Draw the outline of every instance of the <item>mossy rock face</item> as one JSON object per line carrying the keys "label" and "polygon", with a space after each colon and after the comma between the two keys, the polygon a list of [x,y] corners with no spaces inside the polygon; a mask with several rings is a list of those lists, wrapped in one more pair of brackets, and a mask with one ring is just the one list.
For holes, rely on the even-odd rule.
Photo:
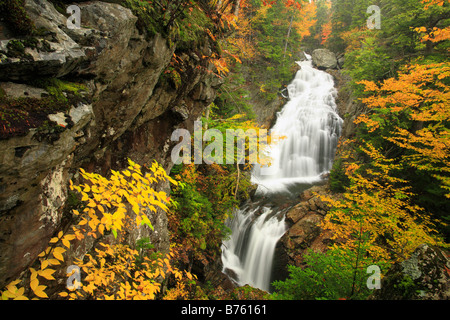
{"label": "mossy rock face", "polygon": [[9,56],[14,57],[20,57],[24,55],[25,53],[25,47],[23,43],[19,40],[10,40],[7,45],[8,53]]}
{"label": "mossy rock face", "polygon": [[393,266],[382,279],[381,284],[381,289],[375,291],[370,298],[376,300],[446,300],[450,299],[450,261],[447,254],[438,248],[425,244],[423,244],[414,251],[410,258]]}
{"label": "mossy rock face", "polygon": [[53,52],[55,51],[47,40],[42,38],[42,39],[33,36],[29,36],[23,39],[13,39],[9,40],[5,47],[1,51],[6,57],[13,58],[19,58],[23,60],[25,59],[33,61],[33,57],[28,53],[26,51],[27,48],[34,50],[38,52]]}
{"label": "mossy rock face", "polygon": [[[37,128],[37,140],[40,141],[44,140],[46,136],[50,137],[50,141],[57,140],[59,133],[67,129],[48,120],[48,115],[60,112],[67,112],[71,106],[76,105],[80,102],[89,103],[82,93],[88,90],[81,84],[64,81],[53,78],[41,79],[33,83],[33,86],[45,89],[40,91],[47,92],[46,96],[36,97],[17,97],[7,96],[2,88],[4,94],[0,94],[0,119],[3,125],[0,128],[0,139],[8,139],[14,136],[22,136],[27,134],[30,128]],[[72,126],[68,121],[68,127]]]}
{"label": "mossy rock face", "polygon": [[34,29],[34,24],[30,19],[25,9],[25,0],[0,0],[0,15],[5,17],[6,21],[10,28],[15,34],[20,35],[31,35]]}
{"label": "mossy rock face", "polygon": [[7,139],[16,136],[22,136],[27,134],[30,128],[39,128],[44,122],[48,120],[48,114],[55,113],[61,111],[66,111],[68,107],[66,103],[58,101],[52,97],[48,97],[40,99],[34,98],[14,98],[4,97],[0,99],[0,118],[2,123],[2,127],[0,127],[0,139]]}

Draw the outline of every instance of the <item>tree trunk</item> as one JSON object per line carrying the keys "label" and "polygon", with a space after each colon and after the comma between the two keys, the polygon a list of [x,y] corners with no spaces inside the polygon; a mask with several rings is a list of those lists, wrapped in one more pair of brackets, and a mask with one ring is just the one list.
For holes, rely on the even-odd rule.
{"label": "tree trunk", "polygon": [[233,3],[233,13],[236,19],[237,19],[239,13],[240,5],[241,0],[235,0]]}
{"label": "tree trunk", "polygon": [[287,51],[288,39],[290,35],[291,30],[293,21],[293,17],[294,17],[292,14],[291,18],[287,34],[285,43],[284,52],[284,56],[283,56],[285,59],[286,51]]}
{"label": "tree trunk", "polygon": [[240,174],[239,161],[237,161],[236,166],[238,175],[237,173],[236,189],[235,187],[234,197],[236,200],[237,196],[238,188],[239,186]]}

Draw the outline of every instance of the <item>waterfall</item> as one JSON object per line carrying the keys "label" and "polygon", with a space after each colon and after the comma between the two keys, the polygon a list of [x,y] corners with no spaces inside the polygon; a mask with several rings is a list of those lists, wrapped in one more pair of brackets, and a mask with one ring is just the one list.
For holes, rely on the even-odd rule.
{"label": "waterfall", "polygon": [[[322,182],[323,177],[331,168],[335,150],[338,141],[343,120],[337,115],[335,99],[337,92],[331,75],[312,67],[311,57],[307,55],[307,61],[298,62],[300,69],[293,80],[288,86],[289,100],[278,114],[277,120],[271,131],[286,137],[267,151],[272,163],[269,169],[256,166],[252,174],[252,181],[258,185],[257,194],[266,198],[281,194],[286,196],[295,195],[309,186]],[[269,291],[270,287],[274,255],[276,244],[286,230],[284,213],[267,205],[255,206],[246,206],[237,211],[229,225],[232,231],[231,238],[223,242],[222,251],[223,272],[233,275],[233,280],[239,285],[249,284],[254,287]]]}

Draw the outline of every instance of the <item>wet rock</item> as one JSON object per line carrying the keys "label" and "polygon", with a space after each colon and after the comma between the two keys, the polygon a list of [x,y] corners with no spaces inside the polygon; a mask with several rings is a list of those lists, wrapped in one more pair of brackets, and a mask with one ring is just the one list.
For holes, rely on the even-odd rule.
{"label": "wet rock", "polygon": [[48,95],[48,92],[40,88],[36,88],[31,86],[19,83],[10,82],[6,82],[4,83],[0,83],[1,90],[2,89],[3,89],[6,95],[13,98],[23,98],[21,97],[35,98],[39,99],[43,97],[44,96]]}
{"label": "wet rock", "polygon": [[336,57],[334,53],[327,49],[317,49],[312,52],[312,61],[314,66],[321,70],[331,69],[335,69],[338,67],[338,63]]}
{"label": "wet rock", "polygon": [[331,232],[321,229],[321,223],[330,208],[319,196],[329,194],[328,186],[323,186],[315,186],[304,191],[299,197],[300,202],[294,206],[290,208],[286,214],[286,221],[288,225],[288,230],[280,240],[280,246],[279,250],[286,250],[279,256],[286,256],[287,264],[300,265],[303,259],[303,254],[309,249],[317,251],[325,252],[329,244],[333,242]]}

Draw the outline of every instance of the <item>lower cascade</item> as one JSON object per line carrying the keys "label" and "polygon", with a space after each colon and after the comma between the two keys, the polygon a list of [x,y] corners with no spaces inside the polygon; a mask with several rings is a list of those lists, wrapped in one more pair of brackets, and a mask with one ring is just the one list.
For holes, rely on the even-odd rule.
{"label": "lower cascade", "polygon": [[[323,182],[331,168],[343,121],[337,113],[335,99],[337,92],[331,75],[323,71],[313,68],[310,55],[306,55],[307,61],[298,62],[300,69],[296,74],[295,78],[288,86],[289,99],[279,114],[271,131],[286,137],[268,150],[272,165],[268,168],[255,167],[252,173],[252,181],[258,185],[256,196],[262,199],[296,196],[299,192],[313,185]],[[273,206],[268,205],[266,201],[261,201],[266,204],[247,204],[235,213],[233,218],[229,223],[232,233],[229,239],[223,242],[222,249],[223,272],[227,274],[240,286],[247,284],[269,292],[272,279],[272,269],[277,243],[286,231],[284,212]]]}

